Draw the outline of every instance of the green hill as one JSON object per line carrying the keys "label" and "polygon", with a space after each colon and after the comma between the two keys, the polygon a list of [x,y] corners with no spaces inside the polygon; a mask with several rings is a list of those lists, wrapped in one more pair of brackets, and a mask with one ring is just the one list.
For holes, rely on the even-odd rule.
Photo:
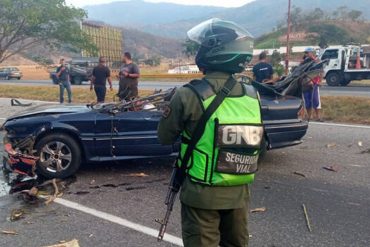
{"label": "green hill", "polygon": [[[329,45],[343,45],[351,43],[359,43],[363,44],[370,43],[370,22],[358,21],[336,20],[320,20],[306,23],[294,27],[292,33],[293,37],[297,33],[301,34],[303,33],[307,36],[299,40],[291,39],[291,45],[295,46],[304,45],[318,45],[323,47]],[[262,49],[284,46],[286,45],[285,38],[287,29],[284,27],[272,32],[264,35],[255,40],[255,48]]]}

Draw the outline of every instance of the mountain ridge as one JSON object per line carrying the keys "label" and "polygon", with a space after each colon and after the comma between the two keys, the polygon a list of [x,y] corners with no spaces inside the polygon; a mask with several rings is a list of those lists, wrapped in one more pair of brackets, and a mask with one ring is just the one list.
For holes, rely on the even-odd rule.
{"label": "mountain ridge", "polygon": [[[185,38],[187,30],[198,23],[212,17],[217,17],[237,22],[248,30],[257,37],[271,31],[285,18],[287,10],[287,0],[256,0],[240,7],[234,8],[228,8],[204,6],[191,6],[169,3],[147,3],[149,2],[137,1],[113,2],[109,4],[86,6],[85,8],[88,12],[90,18],[102,20],[109,24],[139,29],[139,30],[161,36],[181,39]],[[365,19],[370,20],[370,11],[365,11],[370,5],[370,0],[358,0],[354,1],[344,0],[313,0],[309,1],[303,0],[295,0],[292,4],[306,11],[318,8],[328,11],[332,11],[341,6],[347,6],[351,9],[363,11],[363,15]],[[125,12],[123,8],[129,8],[131,11]]]}

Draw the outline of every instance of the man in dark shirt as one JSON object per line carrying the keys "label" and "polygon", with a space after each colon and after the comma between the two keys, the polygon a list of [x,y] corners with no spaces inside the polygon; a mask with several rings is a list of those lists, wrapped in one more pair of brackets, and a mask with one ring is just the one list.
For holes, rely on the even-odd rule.
{"label": "man in dark shirt", "polygon": [[129,100],[137,97],[138,95],[138,78],[140,77],[140,73],[139,69],[137,65],[133,63],[131,55],[129,52],[125,52],[123,58],[123,64],[120,69],[119,76],[119,88],[118,95],[121,100]]}
{"label": "man in dark shirt", "polygon": [[99,65],[93,68],[92,77],[91,81],[90,90],[92,90],[94,86],[95,93],[97,97],[97,103],[104,103],[105,99],[106,91],[106,83],[107,79],[110,86],[110,90],[113,90],[112,85],[111,77],[111,73],[109,69],[106,65],[106,61],[105,57],[100,57],[99,60]]}
{"label": "man in dark shirt", "polygon": [[257,64],[253,67],[253,71],[254,77],[257,82],[262,82],[269,83],[271,80],[272,82],[272,77],[274,72],[272,67],[268,62],[267,64],[266,59],[267,55],[266,52],[261,52],[261,54],[259,56],[259,63]]}
{"label": "man in dark shirt", "polygon": [[68,97],[68,103],[71,103],[72,101],[72,96],[70,80],[70,75],[69,70],[65,64],[64,61],[63,57],[61,60],[60,58],[60,65],[57,69],[56,74],[57,79],[58,77],[58,81],[60,89],[60,103],[63,104],[64,102],[64,89],[68,90],[67,91]]}

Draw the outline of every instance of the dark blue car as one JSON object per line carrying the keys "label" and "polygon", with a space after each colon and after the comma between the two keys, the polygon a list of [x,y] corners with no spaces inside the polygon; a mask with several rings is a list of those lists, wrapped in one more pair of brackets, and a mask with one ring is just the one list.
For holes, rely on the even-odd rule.
{"label": "dark blue car", "polygon": [[[35,155],[40,157],[37,166],[37,172],[47,177],[54,177],[63,178],[74,174],[79,167],[81,162],[98,162],[116,160],[175,156],[179,150],[179,143],[172,145],[160,145],[157,136],[157,127],[162,111],[154,110],[126,111],[112,111],[114,104],[93,107],[78,105],[46,105],[31,109],[7,119],[3,126],[6,141],[11,143],[13,147],[17,149],[17,144],[26,137],[33,135],[34,139],[29,150],[35,149]],[[267,149],[279,148],[294,145],[301,143],[301,139],[305,134],[308,126],[307,122],[299,119],[299,113],[302,109],[302,102],[300,98],[288,96],[282,97],[262,95],[261,100],[263,118],[265,130],[265,143]]]}

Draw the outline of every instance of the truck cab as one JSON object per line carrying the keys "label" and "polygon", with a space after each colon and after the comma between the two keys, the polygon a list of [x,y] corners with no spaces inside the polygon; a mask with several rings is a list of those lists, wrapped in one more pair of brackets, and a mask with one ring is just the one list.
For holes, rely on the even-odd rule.
{"label": "truck cab", "polygon": [[352,46],[334,46],[326,48],[320,57],[321,60],[328,60],[327,64],[324,68],[324,77],[326,81],[329,86],[346,86],[353,80],[359,80],[370,79],[370,52],[369,55],[364,47],[350,45]]}

